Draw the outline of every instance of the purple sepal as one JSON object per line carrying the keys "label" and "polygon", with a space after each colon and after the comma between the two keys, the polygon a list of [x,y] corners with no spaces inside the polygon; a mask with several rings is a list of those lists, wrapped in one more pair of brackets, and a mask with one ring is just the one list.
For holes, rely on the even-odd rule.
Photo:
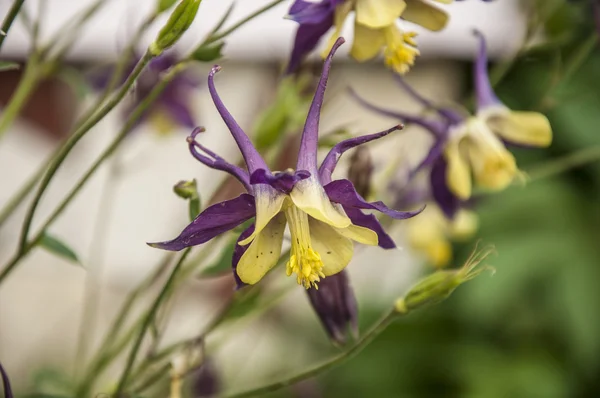
{"label": "purple sepal", "polygon": [[474,65],[474,72],[475,87],[477,102],[477,110],[481,110],[487,107],[502,104],[494,92],[489,79],[487,62],[488,64],[488,60],[485,37],[483,35],[480,31],[474,29],[473,33],[479,40],[479,50]]}
{"label": "purple sepal", "polygon": [[306,289],[311,304],[318,316],[329,337],[336,343],[342,345],[346,343],[347,334],[349,329],[354,338],[358,339],[358,323],[357,325],[358,311],[357,302],[346,271],[344,270],[336,274],[326,277],[319,282],[319,289]]}
{"label": "purple sepal", "polygon": [[378,235],[378,246],[384,249],[393,249],[397,247],[391,237],[386,232],[377,219],[373,214],[364,214],[360,209],[344,206],[343,207],[352,224],[370,229]]}
{"label": "purple sepal", "polygon": [[423,160],[418,164],[416,168],[410,171],[408,179],[410,180],[421,170],[425,168],[433,165],[443,154],[446,144],[446,139],[438,139],[431,148]]}
{"label": "purple sepal", "polygon": [[289,62],[286,70],[286,74],[294,73],[299,67],[304,59],[318,44],[321,39],[325,34],[333,25],[333,12],[331,15],[317,24],[303,24],[298,27],[294,40],[294,43]]}
{"label": "purple sepal", "polygon": [[394,78],[399,85],[414,99],[425,107],[434,110],[443,117],[447,119],[454,124],[458,124],[463,122],[464,118],[454,110],[447,108],[439,108],[430,101],[421,95],[412,87],[398,74],[393,74]]}
{"label": "purple sepal", "polygon": [[335,4],[330,0],[324,0],[318,3],[305,1],[306,0],[296,0],[290,8],[288,15],[290,19],[300,24],[314,25],[320,23],[329,18],[333,15],[335,8]]}
{"label": "purple sepal", "polygon": [[[235,165],[229,163],[215,153],[202,145],[195,139],[197,135],[205,131],[204,127],[196,127],[187,139],[190,152],[197,160],[209,167],[215,169],[227,172],[243,184],[247,192],[252,192],[248,174],[246,171]],[[208,156],[201,153],[199,151],[205,152]]]}
{"label": "purple sepal", "polygon": [[178,237],[170,241],[154,243],[148,243],[149,246],[166,250],[174,251],[178,251],[188,247],[198,245],[204,243],[217,236],[236,227],[256,215],[254,196],[247,194],[242,194],[236,198],[218,203],[209,207],[199,214],[193,222],[186,227]]}
{"label": "purple sepal", "polygon": [[239,245],[239,242],[249,237],[253,233],[255,228],[255,224],[253,223],[245,230],[241,233],[236,242],[236,245],[233,252],[232,263],[232,268],[233,274],[236,284],[236,291],[248,285],[240,280],[240,278],[237,273],[237,266],[241,258],[246,251],[251,245],[244,245],[246,246]]}
{"label": "purple sepal", "polygon": [[433,120],[425,118],[404,113],[399,111],[382,108],[367,101],[361,97],[351,88],[348,88],[349,92],[354,99],[366,108],[382,115],[407,123],[414,123],[424,128],[435,136],[440,138],[446,136],[448,131],[448,123],[436,120]]}
{"label": "purple sepal", "polygon": [[340,37],[336,41],[329,53],[324,63],[322,73],[309,110],[303,130],[298,155],[297,170],[307,170],[312,173],[317,173],[317,157],[318,135],[320,115],[332,61],[334,55],[338,48],[345,42],[344,38]]}
{"label": "purple sepal", "polygon": [[461,200],[451,192],[447,184],[446,176],[447,168],[447,163],[443,156],[439,156],[433,165],[430,176],[431,190],[433,198],[447,218],[453,219],[456,213],[461,207]]}
{"label": "purple sepal", "polygon": [[259,168],[268,169],[268,168],[264,160],[253,145],[251,141],[244,131],[241,128],[227,109],[220,98],[216,90],[214,83],[214,75],[221,70],[220,66],[216,65],[211,69],[208,78],[208,85],[210,94],[219,113],[230,131],[240,150],[250,173],[252,173]]}
{"label": "purple sepal", "polygon": [[300,170],[292,172],[277,172],[273,174],[269,171],[264,169],[257,169],[250,177],[250,184],[266,184],[283,193],[288,194],[292,191],[296,183],[310,177],[311,173],[305,170]]}
{"label": "purple sepal", "polygon": [[321,164],[319,171],[319,177],[322,184],[327,184],[331,181],[331,177],[339,160],[344,152],[355,147],[363,144],[383,137],[397,130],[401,130],[404,126],[400,125],[396,125],[396,126],[378,133],[351,138],[340,142],[331,149]]}
{"label": "purple sepal", "polygon": [[1,363],[0,366],[0,375],[2,380],[5,398],[13,398],[13,395],[11,386],[10,381],[8,375],[2,365]]}
{"label": "purple sepal", "polygon": [[179,99],[171,98],[166,100],[161,104],[165,109],[175,123],[181,126],[189,128],[193,128],[198,125],[195,121],[191,111],[189,107],[183,102]]}
{"label": "purple sepal", "polygon": [[341,204],[346,207],[351,207],[363,209],[377,210],[395,219],[407,219],[413,217],[421,212],[424,208],[414,211],[399,211],[388,208],[383,202],[379,201],[370,203],[364,200],[356,191],[353,185],[349,180],[343,179],[339,180],[336,180],[324,186],[325,191],[331,201],[337,203]]}

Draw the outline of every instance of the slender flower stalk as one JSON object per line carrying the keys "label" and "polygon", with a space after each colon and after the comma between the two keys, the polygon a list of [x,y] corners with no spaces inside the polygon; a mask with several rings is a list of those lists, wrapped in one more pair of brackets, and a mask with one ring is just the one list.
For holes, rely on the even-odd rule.
{"label": "slender flower stalk", "polygon": [[353,241],[390,249],[396,246],[373,215],[364,214],[361,209],[377,210],[395,219],[404,219],[412,217],[420,212],[402,212],[390,209],[381,202],[368,203],[357,193],[349,180],[332,181],[331,176],[340,157],[347,150],[369,141],[385,136],[402,127],[396,126],[380,133],[350,139],[336,144],[318,168],[317,161],[317,146],[320,114],[333,56],[344,40],[339,38],[324,63],[323,71],[306,120],[300,143],[296,171],[271,172],[257,150],[222,102],[215,88],[214,77],[221,67],[214,66],[208,77],[209,91],[216,107],[236,142],[246,163],[247,170],[231,165],[196,142],[197,130],[188,139],[190,150],[198,160],[209,167],[225,171],[234,177],[246,188],[247,192],[234,199],[215,204],[206,209],[173,240],[149,244],[154,247],[175,251],[204,243],[254,217],[254,223],[240,235],[233,260],[234,275],[239,285],[256,283],[279,261],[285,226],[289,224],[292,246],[290,258],[286,266],[287,275],[296,274],[297,283],[307,288],[314,287],[324,278],[338,273],[346,267],[353,255]]}
{"label": "slender flower stalk", "polygon": [[12,25],[15,19],[19,13],[22,7],[26,0],[14,0],[13,3],[0,28],[0,49],[1,49]]}

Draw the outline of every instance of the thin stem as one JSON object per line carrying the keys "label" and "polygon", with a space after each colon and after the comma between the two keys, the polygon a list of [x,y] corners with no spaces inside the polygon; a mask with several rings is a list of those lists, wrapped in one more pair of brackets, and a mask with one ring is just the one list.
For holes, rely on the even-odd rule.
{"label": "thin stem", "polygon": [[221,33],[216,33],[212,35],[206,39],[202,46],[205,46],[215,42],[227,36],[239,28],[246,23],[265,12],[276,6],[286,0],[275,0],[270,3],[259,9],[253,13],[249,15]]}
{"label": "thin stem", "polygon": [[39,56],[35,53],[30,56],[23,74],[16,90],[11,97],[6,107],[3,111],[0,121],[0,139],[3,137],[7,130],[12,124],[23,108],[36,88],[43,75],[43,68],[40,63]]}
{"label": "thin stem", "polygon": [[0,284],[12,271],[19,263],[22,258],[41,240],[45,231],[62,213],[68,205],[79,192],[104,161],[110,157],[129,133],[130,130],[137,121],[146,110],[156,99],[175,76],[187,67],[188,61],[183,61],[171,68],[158,84],[154,88],[150,93],[134,110],[128,118],[124,126],[120,132],[76,184],[66,197],[62,201],[42,226],[37,234],[25,245],[23,250],[19,250],[7,264],[0,274]]}
{"label": "thin stem", "polygon": [[16,17],[19,13],[25,1],[26,0],[15,0],[12,5],[2,24],[0,34],[0,49],[1,49],[7,36],[10,29]]}
{"label": "thin stem", "polygon": [[531,171],[527,172],[528,180],[535,181],[555,176],[571,169],[595,162],[600,161],[600,146],[587,148],[567,155],[558,159],[546,162],[539,166],[532,168]]}
{"label": "thin stem", "polygon": [[114,394],[115,397],[121,397],[127,383],[131,371],[141,345],[148,329],[152,323],[160,307],[160,306],[170,290],[172,284],[176,281],[178,272],[181,269],[186,257],[188,256],[191,250],[188,247],[184,252],[176,264],[171,273],[163,288],[155,300],[142,325],[141,329],[128,357],[125,368],[121,376]]}
{"label": "thin stem", "polygon": [[47,172],[43,178],[26,215],[21,231],[19,245],[19,252],[23,253],[26,249],[28,236],[35,212],[48,185],[67,156],[73,148],[85,134],[115,107],[118,103],[127,93],[129,89],[134,83],[145,67],[149,63],[153,56],[150,52],[146,52],[117,94],[96,114],[81,125],[65,143],[49,167]]}
{"label": "thin stem", "polygon": [[239,398],[256,396],[276,391],[299,382],[324,373],[335,367],[336,367],[354,357],[370,344],[373,340],[385,330],[389,324],[403,314],[392,311],[386,315],[361,338],[356,344],[346,351],[326,361],[321,364],[307,370],[289,378],[253,389],[227,395],[224,397],[231,398]]}

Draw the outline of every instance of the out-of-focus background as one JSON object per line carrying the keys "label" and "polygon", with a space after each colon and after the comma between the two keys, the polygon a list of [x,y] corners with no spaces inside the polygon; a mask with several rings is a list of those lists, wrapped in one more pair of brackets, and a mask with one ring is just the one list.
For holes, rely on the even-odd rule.
{"label": "out-of-focus background", "polygon": [[[592,163],[481,199],[476,208],[481,228],[472,241],[456,246],[454,265],[462,264],[478,240],[496,245],[498,255],[490,261],[497,273],[466,285],[447,301],[395,323],[362,353],[333,371],[273,395],[311,397],[349,396],[408,397],[452,396],[469,397],[592,397],[600,395],[600,312],[595,307],[600,301],[600,163]],[[89,289],[100,291],[92,341],[98,342],[128,291],[147,274],[160,256],[144,242],[170,238],[187,223],[187,206],[170,189],[178,180],[197,178],[202,196],[209,198],[219,186],[218,174],[201,166],[187,154],[186,128],[160,137],[149,124],[138,128],[108,165],[99,173],[51,231],[78,252],[83,269],[39,250],[0,288],[0,360],[10,371],[17,391],[54,390],[73,373],[84,297]],[[477,47],[470,30],[480,28],[487,36],[496,67],[497,94],[510,108],[543,111],[551,120],[555,138],[549,150],[514,148],[521,169],[545,173],[548,162],[577,151],[600,146],[600,54],[598,47],[572,71],[561,68],[579,55],[592,30],[589,2],[497,0],[489,3],[469,0],[447,6],[452,21],[446,31],[419,35],[422,55],[406,80],[425,96],[441,101],[468,101],[471,90],[471,61]],[[80,71],[113,60],[154,1],[111,1],[87,27],[59,77],[43,84],[0,145],[0,204],[4,204],[25,179],[43,162],[64,136],[81,104],[92,103],[93,94],[74,91],[71,70]],[[214,338],[214,362],[226,391],[284,377],[338,351],[328,340],[301,289],[296,289],[270,310]],[[257,114],[271,102],[295,29],[294,22],[281,19],[290,5],[285,3],[233,34],[227,45],[217,86],[226,104],[242,126],[250,132]],[[322,131],[351,126],[353,133],[377,132],[397,122],[366,111],[349,98],[345,89],[349,86],[376,104],[404,111],[419,111],[378,61],[359,66],[342,57],[334,66],[321,127]],[[348,268],[359,303],[361,332],[365,330],[429,266],[406,246],[402,251],[386,252],[363,248]],[[226,281],[192,281],[175,297],[166,342],[194,336],[229,295],[231,287]],[[43,201],[37,220],[42,219],[121,125],[119,108],[82,141],[60,172]],[[197,122],[208,129],[202,142],[225,158],[239,161],[239,154],[202,84],[192,98]],[[428,147],[427,135],[414,127],[395,138],[370,148],[378,171],[400,156],[416,162]],[[185,53],[230,5],[230,1],[203,0],[199,17],[177,50]],[[533,8],[542,16],[547,8],[545,42],[511,65],[507,62],[519,49]],[[47,1],[42,37],[56,30],[83,1]],[[0,230],[0,258],[3,263],[13,254],[24,206]],[[28,36],[18,21],[1,55],[20,62],[27,62]],[[0,72],[0,101],[5,103],[21,75],[17,72]],[[232,15],[233,22],[268,2],[260,0],[241,0]],[[276,270],[271,277],[275,284],[295,284]],[[394,238],[403,246],[404,230],[394,229]],[[106,377],[106,386],[114,384],[118,368]],[[194,70],[204,83],[207,66]],[[27,4],[30,13],[36,16],[36,4]],[[2,16],[11,2],[0,5]]]}

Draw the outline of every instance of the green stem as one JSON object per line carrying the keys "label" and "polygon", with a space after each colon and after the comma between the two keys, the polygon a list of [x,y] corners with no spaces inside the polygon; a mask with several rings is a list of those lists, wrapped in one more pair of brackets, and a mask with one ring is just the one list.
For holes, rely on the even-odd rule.
{"label": "green stem", "polygon": [[600,146],[587,148],[567,155],[563,157],[545,163],[539,166],[533,168],[527,172],[530,181],[535,181],[555,176],[571,169],[595,162],[600,160]]}
{"label": "green stem", "polygon": [[3,110],[1,119],[0,120],[0,139],[3,137],[7,130],[12,124],[21,111],[36,88],[38,83],[41,79],[43,74],[43,69],[37,54],[33,53],[28,61],[24,72],[16,90],[13,94],[5,109]]}
{"label": "green stem", "polygon": [[38,233],[25,245],[23,250],[19,250],[7,264],[0,274],[0,284],[12,271],[19,263],[22,258],[41,240],[45,231],[65,209],[68,205],[79,192],[104,161],[110,157],[120,144],[128,135],[130,130],[145,111],[152,104],[174,77],[184,69],[187,65],[188,61],[183,61],[172,67],[163,78],[160,83],[156,85],[149,95],[137,106],[128,118],[124,126],[120,132],[76,184],[66,197],[65,197],[43,225]]}
{"label": "green stem", "polygon": [[115,397],[121,397],[128,381],[129,376],[143,340],[149,327],[152,323],[160,307],[160,306],[170,290],[172,284],[176,281],[178,273],[191,250],[188,247],[177,262],[163,288],[155,300],[150,310],[146,316],[133,346],[128,357],[125,368],[121,376],[114,394]]}
{"label": "green stem", "polygon": [[373,340],[385,330],[389,324],[403,314],[392,311],[383,318],[364,335],[356,344],[346,351],[326,361],[321,364],[307,370],[289,378],[259,387],[236,393],[225,395],[228,398],[239,398],[256,396],[276,391],[299,382],[324,373],[354,357],[370,344]]}
{"label": "green stem", "polygon": [[26,0],[15,0],[13,3],[0,28],[1,29],[0,36],[0,50],[2,46],[14,21],[25,1]]}
{"label": "green stem", "polygon": [[19,245],[19,252],[23,253],[26,249],[28,236],[35,212],[46,189],[59,168],[70,152],[79,141],[94,126],[116,106],[127,93],[129,89],[134,83],[145,67],[154,56],[149,52],[146,52],[117,94],[97,113],[80,126],[66,142],[52,162],[43,178],[26,215],[21,231]]}
{"label": "green stem", "polygon": [[275,0],[270,3],[259,9],[253,13],[249,15],[226,30],[221,33],[217,33],[208,37],[202,45],[203,46],[216,42],[221,39],[227,36],[239,28],[246,23],[265,12],[276,6],[285,0]]}

